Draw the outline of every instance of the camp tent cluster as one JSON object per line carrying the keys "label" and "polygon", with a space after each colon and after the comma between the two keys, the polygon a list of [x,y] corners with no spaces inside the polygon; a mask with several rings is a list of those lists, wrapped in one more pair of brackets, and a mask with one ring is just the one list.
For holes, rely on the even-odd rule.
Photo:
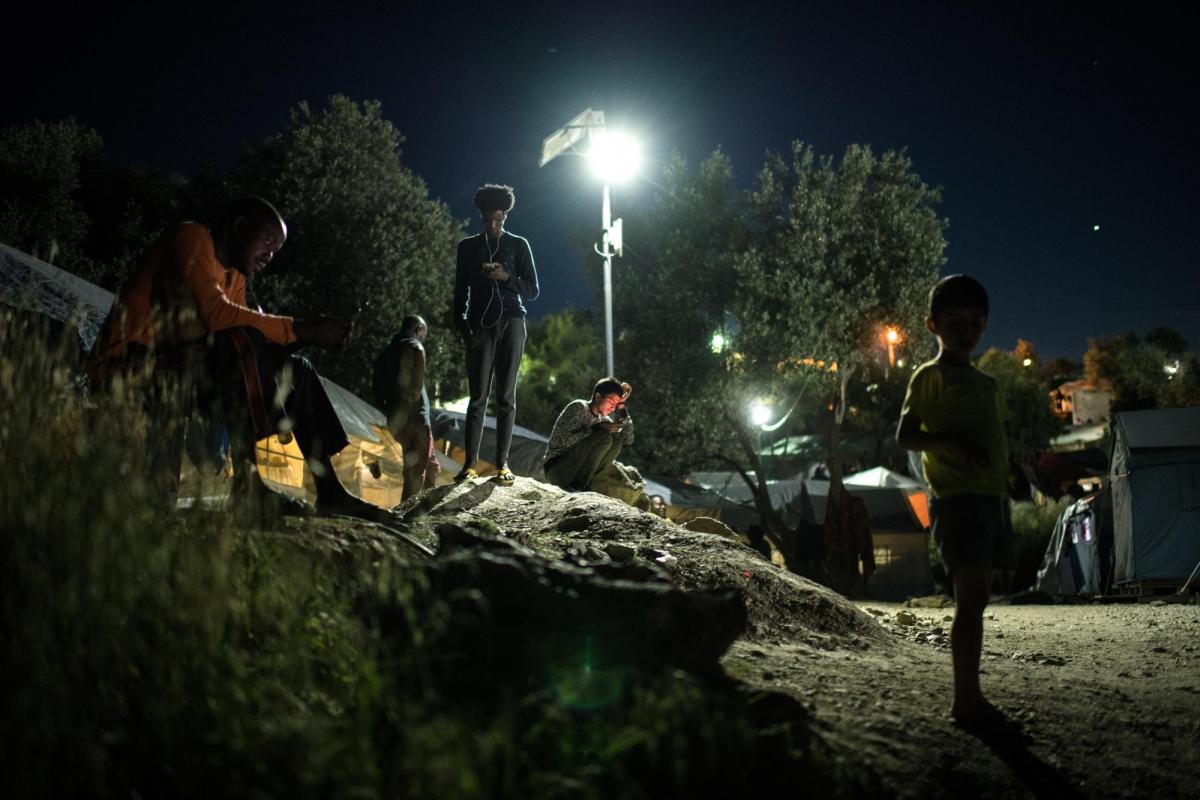
{"label": "camp tent cluster", "polygon": [[[1114,415],[1107,487],[1103,492],[1079,500],[1064,511],[1049,544],[1037,586],[1053,592],[1103,592],[1124,587],[1182,583],[1200,567],[1200,408],[1121,412]],[[928,557],[929,496],[924,484],[879,466],[844,478],[847,488],[865,501],[873,535],[877,570],[871,582],[878,597],[923,593],[932,588]],[[79,335],[81,352],[90,349],[113,302],[114,295],[74,275],[9,246],[0,244],[0,303],[49,319],[61,330],[73,329]],[[332,460],[338,478],[352,494],[386,508],[400,503],[404,451],[387,430],[384,414],[336,383],[322,379],[351,444]],[[748,487],[736,473],[694,473],[686,481],[646,476],[646,494],[662,496],[672,519],[711,515],[744,532],[758,519]],[[275,489],[312,503],[316,496],[312,476],[295,442],[271,436],[257,442],[259,474]],[[767,482],[771,501],[790,526],[821,524],[829,482],[797,478]],[[465,418],[462,413],[437,409],[432,420],[443,470],[438,482],[448,482],[463,460]],[[509,464],[517,474],[542,480],[547,437],[517,426]],[[227,476],[210,464],[185,464],[181,496],[184,503],[216,499],[227,486]],[[485,437],[495,431],[495,419],[485,418]],[[484,475],[495,465],[480,464]]]}
{"label": "camp tent cluster", "polygon": [[[869,592],[882,600],[929,594],[934,586],[928,553],[929,495],[923,483],[880,466],[844,477],[843,482],[850,493],[862,499],[866,507],[873,543],[876,570],[870,581]],[[798,478],[766,481],[772,506],[788,526],[798,530],[815,531],[823,524],[830,481]],[[692,481],[733,503],[735,508],[722,510],[720,518],[743,530],[759,520],[750,489],[739,474],[731,472],[694,472],[690,477]]]}
{"label": "camp tent cluster", "polygon": [[1112,420],[1112,439],[1106,488],[1073,502],[1062,512],[1049,543],[1034,588],[1054,594],[1165,593],[1182,587],[1200,566],[1200,407],[1118,412]]}

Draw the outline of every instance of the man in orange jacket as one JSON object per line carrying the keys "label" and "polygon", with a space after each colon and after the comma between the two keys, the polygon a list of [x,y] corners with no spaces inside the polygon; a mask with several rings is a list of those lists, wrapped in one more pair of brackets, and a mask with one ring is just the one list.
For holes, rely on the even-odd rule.
{"label": "man in orange jacket", "polygon": [[248,478],[252,490],[260,489],[253,463],[255,439],[275,433],[294,435],[316,477],[319,510],[357,512],[366,506],[348,495],[336,479],[329,458],[348,444],[344,431],[311,363],[290,351],[300,344],[339,349],[351,337],[353,322],[323,316],[307,319],[271,315],[247,306],[246,279],[267,267],[287,239],[286,224],[273,206],[262,198],[248,197],[235,202],[211,227],[189,222],[161,236],[120,291],[89,358],[88,369],[94,384],[105,385],[115,376],[146,370],[154,374],[151,416],[156,435],[175,441],[152,443],[165,446],[167,461],[163,466],[173,489],[179,466],[179,417],[196,404],[212,418],[229,426],[236,472]]}

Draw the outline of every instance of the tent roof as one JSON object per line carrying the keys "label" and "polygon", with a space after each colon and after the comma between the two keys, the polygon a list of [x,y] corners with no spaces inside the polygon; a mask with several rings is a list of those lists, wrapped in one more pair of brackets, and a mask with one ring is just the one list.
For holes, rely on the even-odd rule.
{"label": "tent roof", "polygon": [[380,440],[376,430],[376,426],[386,428],[387,420],[383,413],[348,390],[321,375],[320,380],[346,433],[379,444]]}
{"label": "tent roof", "polygon": [[[702,471],[689,474],[690,480],[707,490],[717,493],[737,503],[748,505],[753,505],[753,494],[739,473],[731,471],[727,472],[706,472]],[[800,479],[767,480],[767,487],[773,508],[784,508],[800,493],[802,483]]]}
{"label": "tent roof", "polygon": [[0,300],[15,307],[39,313],[77,329],[84,349],[90,349],[114,301],[113,294],[81,278],[7,245],[0,244]]}
{"label": "tent roof", "polygon": [[[847,488],[852,495],[862,498],[866,507],[872,531],[887,531],[919,533],[925,530],[913,509],[907,493],[920,487],[876,487],[855,486]],[[806,480],[802,483],[813,515],[810,519],[801,500],[802,516],[810,523],[820,523],[824,520],[825,507],[830,485],[830,481]]]}
{"label": "tent roof", "polygon": [[[914,481],[912,486],[847,486],[850,492],[864,500],[872,529],[917,533],[925,530],[908,497],[911,492],[923,492],[924,487]],[[800,519],[819,524],[823,521],[825,504],[830,485],[828,481],[791,479],[768,481],[768,489],[773,507],[783,512],[786,523],[793,524]],[[751,492],[737,473],[707,472],[695,472],[689,477],[706,488],[751,509],[753,502]]]}
{"label": "tent roof", "polygon": [[1125,443],[1130,450],[1140,450],[1200,448],[1200,407],[1119,412],[1115,416],[1115,424],[1123,430]]}
{"label": "tent roof", "polygon": [[[514,425],[509,457],[512,470],[519,476],[540,478],[544,476],[543,462],[549,439],[529,429]],[[436,408],[431,408],[431,426],[435,438],[447,440],[460,448],[465,448],[465,413]],[[496,419],[492,416],[485,416],[483,422],[485,431],[496,431]],[[491,437],[484,437],[482,456],[494,443],[494,433]]]}
{"label": "tent roof", "polygon": [[666,489],[669,493],[664,499],[674,505],[686,507],[718,508],[728,510],[744,510],[744,505],[736,502],[721,494],[696,483],[692,483],[675,478],[660,476],[643,476],[647,482],[646,494],[655,494],[650,490],[651,483]]}
{"label": "tent roof", "polygon": [[844,485],[860,487],[886,487],[925,488],[922,483],[903,474],[879,466],[846,476],[843,480]]}

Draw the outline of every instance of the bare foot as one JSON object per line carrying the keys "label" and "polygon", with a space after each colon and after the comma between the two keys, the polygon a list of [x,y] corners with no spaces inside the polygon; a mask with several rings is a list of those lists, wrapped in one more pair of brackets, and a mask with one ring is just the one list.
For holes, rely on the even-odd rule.
{"label": "bare foot", "polygon": [[970,703],[956,701],[950,710],[949,717],[952,724],[961,727],[971,727],[993,723],[1005,719],[1003,712],[981,696],[977,701]]}
{"label": "bare foot", "polygon": [[1011,738],[1024,740],[1027,738],[1019,723],[1011,719],[1002,711],[983,698],[966,709],[956,704],[951,710],[950,720],[953,725],[967,732],[984,738],[995,737],[1007,739]]}

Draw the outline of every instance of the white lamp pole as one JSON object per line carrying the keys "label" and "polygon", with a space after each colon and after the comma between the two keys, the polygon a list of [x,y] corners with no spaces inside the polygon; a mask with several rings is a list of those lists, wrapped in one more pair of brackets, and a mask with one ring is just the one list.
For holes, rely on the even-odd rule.
{"label": "white lamp pole", "polygon": [[613,315],[612,308],[612,257],[620,254],[623,248],[621,220],[612,221],[610,183],[625,181],[636,173],[640,156],[636,143],[621,134],[609,134],[605,129],[604,112],[588,108],[544,140],[539,167],[563,153],[577,153],[574,146],[586,135],[590,148],[586,155],[590,158],[594,170],[603,182],[602,223],[602,241],[594,250],[604,259],[603,278],[605,325],[606,375],[614,375]]}
{"label": "white lamp pole", "polygon": [[613,331],[612,300],[612,277],[611,272],[613,252],[610,247],[611,211],[610,186],[606,179],[603,188],[602,215],[602,254],[604,261],[603,280],[605,324],[606,375],[611,376],[615,375],[614,360]]}

